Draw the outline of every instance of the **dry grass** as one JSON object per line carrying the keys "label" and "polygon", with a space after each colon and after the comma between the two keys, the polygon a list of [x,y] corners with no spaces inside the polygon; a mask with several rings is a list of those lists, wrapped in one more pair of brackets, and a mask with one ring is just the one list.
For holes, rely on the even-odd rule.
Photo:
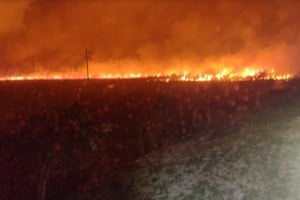
{"label": "dry grass", "polygon": [[295,104],[271,110],[264,110],[264,112],[239,116],[238,123],[233,132],[225,137],[213,138],[208,135],[198,135],[178,144],[172,145],[161,152],[157,152],[137,161],[137,169],[134,173],[134,183],[132,199],[300,199],[300,192],[298,189],[300,185],[300,128],[299,107]]}

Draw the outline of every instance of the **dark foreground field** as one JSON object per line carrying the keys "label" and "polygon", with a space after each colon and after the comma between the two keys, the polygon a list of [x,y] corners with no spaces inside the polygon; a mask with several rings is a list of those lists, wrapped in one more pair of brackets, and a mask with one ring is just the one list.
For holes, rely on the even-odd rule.
{"label": "dark foreground field", "polygon": [[[0,87],[0,191],[1,199],[175,199],[266,199],[273,198],[285,199],[286,195],[293,192],[298,195],[292,188],[298,186],[285,177],[299,171],[288,166],[296,167],[291,158],[298,155],[292,148],[296,148],[300,137],[296,136],[297,118],[300,112],[300,81],[260,81],[200,83],[178,82],[165,83],[142,80],[95,80],[87,81],[47,81],[1,82]],[[285,171],[280,182],[292,185],[286,188],[277,183],[278,171]],[[291,139],[281,138],[284,131],[294,128],[296,130],[286,133]],[[288,164],[275,164],[272,159]],[[249,181],[247,177],[256,177]],[[278,192],[279,188],[285,191]]]}

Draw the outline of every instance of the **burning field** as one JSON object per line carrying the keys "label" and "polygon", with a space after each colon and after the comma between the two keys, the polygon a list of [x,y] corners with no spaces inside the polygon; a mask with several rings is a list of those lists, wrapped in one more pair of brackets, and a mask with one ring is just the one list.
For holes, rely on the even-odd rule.
{"label": "burning field", "polygon": [[165,74],[158,73],[149,75],[147,74],[136,73],[122,74],[105,74],[96,76],[92,74],[87,73],[87,76],[85,77],[78,75],[63,75],[59,74],[53,75],[44,75],[38,74],[34,75],[14,76],[5,76],[0,78],[0,81],[10,81],[33,80],[61,80],[84,79],[142,79],[140,78],[147,79],[150,81],[158,81],[162,82],[177,81],[198,82],[219,81],[236,81],[259,80],[288,80],[293,78],[297,75],[293,74],[281,74],[275,73],[275,70],[268,71],[264,69],[254,69],[246,68],[242,71],[238,72],[234,72],[232,69],[224,68],[220,72],[212,74],[195,73],[191,73],[185,72],[182,74],[174,72],[173,73]]}
{"label": "burning field", "polygon": [[[268,80],[192,82],[171,81],[167,82],[149,81],[149,79],[130,79],[128,80],[102,80],[4,81],[0,83],[1,103],[1,190],[1,199],[132,199],[217,198],[229,198],[238,199],[254,197],[280,197],[294,192],[295,182],[288,182],[296,167],[293,158],[298,139],[295,130],[286,131],[299,114],[300,82],[295,79],[287,81]],[[290,184],[292,191],[274,192],[281,184]],[[279,177],[286,180],[278,185],[272,185]]]}
{"label": "burning field", "polygon": [[6,200],[23,199],[43,200],[62,199],[247,199],[300,199],[298,191],[298,141],[300,85],[299,51],[300,47],[300,0],[246,0],[242,1],[228,0],[97,0],[24,0],[0,1],[0,199]]}

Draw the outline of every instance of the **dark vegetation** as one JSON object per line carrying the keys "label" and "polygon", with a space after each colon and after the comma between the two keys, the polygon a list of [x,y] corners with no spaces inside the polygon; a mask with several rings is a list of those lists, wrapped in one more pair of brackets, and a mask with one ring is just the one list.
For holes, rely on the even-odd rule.
{"label": "dark vegetation", "polygon": [[290,81],[260,81],[200,83],[178,82],[165,83],[142,80],[127,80],[85,81],[37,81],[15,82],[0,82],[0,89],[0,191],[1,199],[35,199],[39,200],[50,199],[67,199],[75,193],[81,193],[102,185],[104,195],[102,199],[125,199],[130,192],[130,187],[126,187],[114,179],[116,170],[130,168],[136,159],[146,154],[160,149],[169,143],[177,140],[181,140],[194,134],[201,134],[208,131],[213,131],[213,137],[223,137],[234,126],[238,116],[242,112],[254,112],[263,110],[279,104],[289,104],[299,96],[300,82],[296,80]]}

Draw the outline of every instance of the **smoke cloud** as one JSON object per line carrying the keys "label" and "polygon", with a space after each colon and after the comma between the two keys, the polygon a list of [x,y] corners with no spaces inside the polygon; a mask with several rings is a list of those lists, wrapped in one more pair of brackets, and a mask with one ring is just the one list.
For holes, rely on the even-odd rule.
{"label": "smoke cloud", "polygon": [[93,0],[31,0],[25,1],[21,0],[14,4],[6,3],[0,3],[0,10],[7,10],[7,13],[18,13],[13,16],[1,12],[0,16],[3,20],[0,25],[0,74],[32,73],[42,71],[51,73],[58,71],[70,72],[81,69],[84,65],[84,52],[86,47],[90,52],[92,72],[101,73],[123,73],[130,72],[151,73],[177,71],[189,71],[194,72],[215,70],[222,66],[229,66],[235,69],[250,66],[255,66],[275,69],[284,72],[293,72],[297,73],[300,69],[298,56],[300,49],[299,35],[300,31],[300,2],[292,0],[206,0],[202,1],[194,0],[162,0],[158,1],[146,0]]}

